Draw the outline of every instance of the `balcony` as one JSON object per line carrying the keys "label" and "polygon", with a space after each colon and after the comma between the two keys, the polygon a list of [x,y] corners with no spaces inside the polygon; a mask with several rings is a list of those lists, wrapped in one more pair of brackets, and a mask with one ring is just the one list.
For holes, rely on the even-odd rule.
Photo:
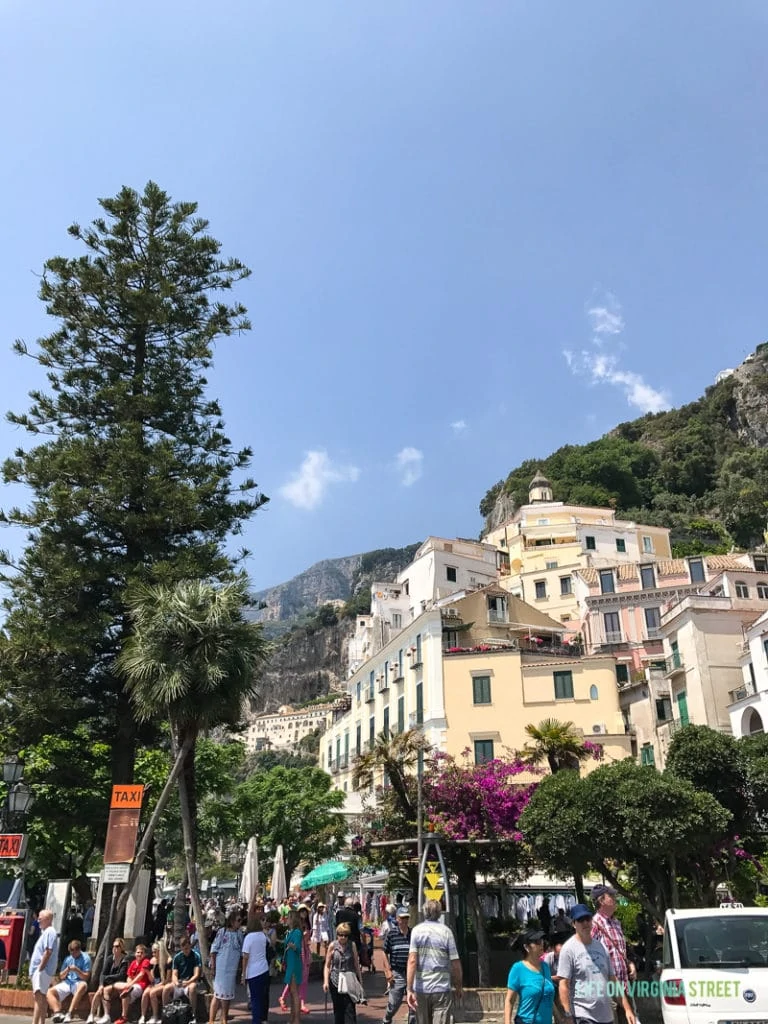
{"label": "balcony", "polygon": [[734,704],[749,697],[754,695],[756,692],[756,688],[750,684],[745,684],[729,692],[729,703]]}
{"label": "balcony", "polygon": [[506,625],[508,622],[508,617],[506,609],[497,610],[495,609],[488,609],[488,624],[501,624]]}
{"label": "balcony", "polygon": [[577,642],[567,642],[561,643],[549,637],[535,638],[524,637],[519,639],[518,643],[521,651],[525,654],[533,654],[548,657],[552,656],[574,658],[582,657],[583,647]]}
{"label": "balcony", "polygon": [[332,759],[328,764],[328,771],[332,774],[337,774],[339,769],[339,763],[337,759]]}
{"label": "balcony", "polygon": [[418,660],[413,662],[410,666],[411,670],[413,671],[423,667],[423,660]]}
{"label": "balcony", "polygon": [[386,678],[384,678],[379,681],[377,689],[377,693],[383,693],[389,689],[389,680]]}
{"label": "balcony", "polygon": [[624,639],[620,631],[607,631],[605,635],[604,645],[617,645],[623,643]]}
{"label": "balcony", "polygon": [[371,703],[375,702],[375,692],[373,688],[369,687],[366,691],[364,699],[366,703]]}
{"label": "balcony", "polygon": [[405,677],[402,669],[398,668],[397,673],[393,676],[392,683],[393,685],[400,684],[404,683]]}
{"label": "balcony", "polygon": [[678,652],[674,652],[665,662],[665,677],[670,678],[677,674],[685,671],[682,655]]}
{"label": "balcony", "polygon": [[339,771],[344,770],[348,767],[349,763],[349,754],[343,754],[338,758],[337,765]]}

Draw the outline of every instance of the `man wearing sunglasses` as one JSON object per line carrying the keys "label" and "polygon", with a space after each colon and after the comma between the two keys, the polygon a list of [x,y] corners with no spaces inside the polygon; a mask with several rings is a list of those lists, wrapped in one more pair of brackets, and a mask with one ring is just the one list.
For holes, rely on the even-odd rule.
{"label": "man wearing sunglasses", "polygon": [[559,995],[567,1024],[613,1024],[614,1018],[611,996],[611,990],[617,993],[626,1014],[627,1024],[637,1024],[625,988],[618,983],[608,953],[600,941],[592,938],[593,913],[585,904],[575,904],[570,915],[575,927],[575,935],[563,944],[558,961]]}

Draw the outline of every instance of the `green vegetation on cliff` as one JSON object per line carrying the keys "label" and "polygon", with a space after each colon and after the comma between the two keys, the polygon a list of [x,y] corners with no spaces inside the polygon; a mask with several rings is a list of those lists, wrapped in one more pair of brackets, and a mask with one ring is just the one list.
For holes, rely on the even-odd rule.
{"label": "green vegetation on cliff", "polygon": [[615,508],[628,518],[671,528],[674,552],[679,555],[726,551],[732,546],[752,547],[763,543],[768,511],[768,448],[765,441],[768,422],[768,345],[763,345],[734,375],[709,388],[701,399],[682,407],[622,424],[609,434],[586,445],[566,445],[543,459],[528,459],[488,491],[479,506],[482,516],[492,516],[496,501],[504,494],[511,496],[517,506],[527,502],[530,480],[539,467],[551,481],[556,500],[577,504]]}

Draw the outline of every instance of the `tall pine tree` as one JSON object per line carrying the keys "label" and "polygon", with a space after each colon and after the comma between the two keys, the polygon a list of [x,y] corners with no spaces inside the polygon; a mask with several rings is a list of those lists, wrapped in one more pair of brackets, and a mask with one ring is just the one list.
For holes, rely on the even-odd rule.
{"label": "tall pine tree", "polygon": [[20,448],[3,464],[4,481],[25,483],[32,495],[29,505],[2,513],[3,521],[27,529],[27,545],[18,562],[6,557],[6,621],[0,647],[0,683],[7,698],[0,708],[0,723],[6,747],[37,743],[47,734],[69,734],[86,724],[93,739],[111,744],[113,782],[130,782],[139,728],[113,663],[131,628],[125,605],[125,592],[134,583],[169,583],[188,578],[228,578],[236,561],[223,553],[223,545],[266,500],[251,479],[236,480],[249,464],[251,450],[235,450],[224,432],[219,404],[206,395],[205,371],[211,364],[215,341],[249,329],[245,307],[226,300],[232,287],[251,273],[239,260],[221,258],[221,248],[191,202],[175,203],[152,181],[141,194],[124,187],[116,197],[99,201],[104,213],[86,229],[74,224],[68,231],[84,248],[82,256],[53,258],[46,263],[39,295],[58,328],[31,348],[17,341],[15,351],[35,359],[47,372],[48,390],[31,392],[28,412],[8,418],[31,435],[30,447]]}

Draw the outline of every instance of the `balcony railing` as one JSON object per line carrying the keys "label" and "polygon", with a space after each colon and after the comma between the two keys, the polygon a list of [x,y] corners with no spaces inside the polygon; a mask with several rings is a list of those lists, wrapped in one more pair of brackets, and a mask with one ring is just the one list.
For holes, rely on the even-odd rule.
{"label": "balcony railing", "polygon": [[347,768],[349,763],[349,755],[344,754],[339,757],[338,762],[338,769],[343,770]]}
{"label": "balcony railing", "polygon": [[665,662],[665,675],[670,676],[680,671],[684,671],[684,664],[682,656],[679,652],[674,652]]}
{"label": "balcony railing", "polygon": [[375,693],[374,689],[369,687],[366,691],[364,699],[366,703],[370,703],[375,702]]}
{"label": "balcony railing", "polygon": [[525,637],[519,639],[518,643],[521,651],[527,654],[533,654],[545,656],[580,657],[583,653],[583,646],[577,642],[563,643],[544,637],[540,638],[529,638]]}
{"label": "balcony railing", "polygon": [[624,643],[621,631],[607,631],[605,635],[605,644],[610,645],[614,645]]}
{"label": "balcony railing", "polygon": [[733,704],[755,694],[756,690],[754,686],[750,684],[745,684],[729,692],[729,702]]}
{"label": "balcony railing", "polygon": [[394,684],[402,684],[405,678],[404,675],[403,670],[399,668],[393,677],[392,682]]}
{"label": "balcony railing", "polygon": [[328,765],[328,769],[331,774],[336,774],[339,769],[339,764],[337,759],[332,759]]}
{"label": "balcony railing", "polygon": [[500,610],[488,609],[488,622],[494,624],[505,624],[508,622],[508,618],[506,610]]}
{"label": "balcony railing", "polygon": [[389,688],[389,680],[386,678],[383,679],[378,682],[378,692],[381,693],[387,691]]}

